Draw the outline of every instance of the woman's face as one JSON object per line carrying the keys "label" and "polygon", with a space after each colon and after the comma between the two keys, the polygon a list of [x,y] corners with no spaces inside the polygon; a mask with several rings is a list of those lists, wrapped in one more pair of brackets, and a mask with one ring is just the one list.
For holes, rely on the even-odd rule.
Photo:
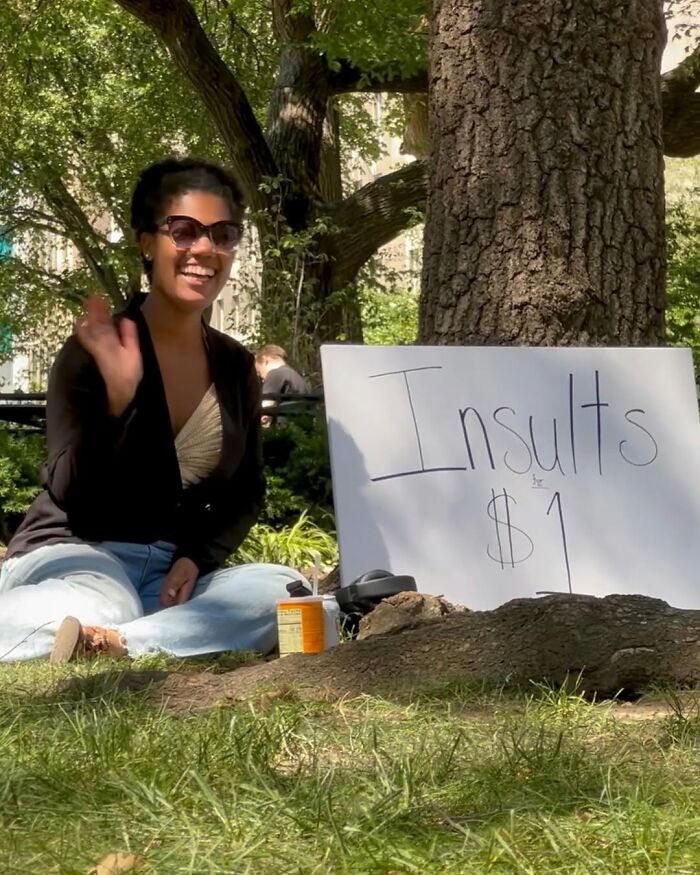
{"label": "woman's face", "polygon": [[165,221],[168,216],[185,216],[196,220],[203,225],[232,220],[230,208],[224,199],[212,193],[193,191],[174,198],[168,205],[161,217],[161,226],[156,233],[146,233],[141,236],[142,251],[153,264],[151,290],[163,295],[172,303],[183,309],[200,311],[212,304],[229,277],[235,251],[225,252],[215,248],[207,234],[203,233],[186,249],[177,248],[168,231]]}

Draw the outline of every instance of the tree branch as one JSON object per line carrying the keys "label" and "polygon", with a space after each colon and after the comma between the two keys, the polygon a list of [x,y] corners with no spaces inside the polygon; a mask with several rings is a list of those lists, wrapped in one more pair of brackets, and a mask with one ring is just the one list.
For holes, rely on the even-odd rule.
{"label": "tree branch", "polygon": [[50,225],[39,220],[30,220],[26,218],[13,221],[2,221],[3,234],[12,235],[19,231],[23,231],[28,229],[45,232],[60,237],[66,237],[65,229],[57,225]]}
{"label": "tree branch", "polygon": [[700,93],[694,93],[685,98],[684,102],[672,113],[667,111],[664,104],[664,126],[663,130],[664,148],[664,154],[668,156],[687,158],[700,154]]}
{"label": "tree branch", "polygon": [[394,172],[383,176],[366,185],[339,204],[331,214],[332,219],[342,230],[342,234],[333,236],[328,250],[332,260],[332,288],[339,289],[353,280],[358,270],[377,250],[415,222],[415,210],[424,210],[427,196],[428,166],[426,161],[415,161]]}
{"label": "tree branch", "polygon": [[275,34],[282,45],[275,85],[268,104],[266,132],[269,146],[283,180],[282,193],[282,211],[289,226],[296,231],[306,227],[315,202],[320,198],[319,183],[323,129],[329,100],[327,58],[309,42],[316,30],[313,16],[296,10],[294,0],[273,0],[272,7]]}
{"label": "tree branch", "polygon": [[54,175],[42,185],[42,193],[49,206],[65,228],[65,235],[73,242],[95,280],[110,299],[114,306],[122,306],[125,301],[125,293],[114,270],[105,257],[105,238],[96,232],[79,205],[60,177]]}
{"label": "tree branch", "polygon": [[277,166],[245,93],[230,69],[222,60],[205,33],[193,8],[187,0],[114,0],[122,7],[147,25],[166,46],[174,63],[189,82],[208,110],[228,150],[233,171],[237,174],[249,205],[256,211],[265,209],[268,197],[259,189],[264,178],[277,176]]}
{"label": "tree branch", "polygon": [[695,91],[700,85],[700,43],[679,65],[662,75],[662,93],[686,95]]}
{"label": "tree branch", "polygon": [[413,76],[405,77],[396,72],[397,64],[387,65],[384,72],[367,73],[346,60],[341,60],[339,69],[332,71],[330,75],[330,90],[334,94],[361,92],[428,93],[428,75],[427,70],[420,71]]}
{"label": "tree branch", "polygon": [[664,154],[675,157],[690,157],[700,153],[700,94],[695,92],[700,84],[700,45],[676,67],[662,76],[661,90],[663,113]]}
{"label": "tree branch", "polygon": [[11,202],[4,208],[0,207],[0,223],[4,233],[11,234],[27,229],[34,229],[47,232],[67,239],[66,229],[61,226],[56,217],[42,211],[31,208],[20,207]]}
{"label": "tree branch", "polygon": [[85,296],[77,289],[69,274],[62,274],[40,268],[33,264],[29,264],[19,258],[12,256],[4,262],[13,273],[11,279],[20,279],[22,284],[34,284],[49,290],[51,294],[64,300],[68,303],[74,305],[82,303]]}

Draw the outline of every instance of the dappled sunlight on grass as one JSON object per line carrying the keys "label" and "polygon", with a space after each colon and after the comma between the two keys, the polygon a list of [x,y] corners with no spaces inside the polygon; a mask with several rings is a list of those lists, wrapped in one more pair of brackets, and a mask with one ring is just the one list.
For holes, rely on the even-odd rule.
{"label": "dappled sunlight on grass", "polygon": [[103,661],[53,668],[41,663],[0,667],[0,854],[4,873],[44,872],[83,873],[111,851],[134,852],[145,859],[143,872],[174,873],[487,873],[692,873],[700,867],[700,793],[695,759],[697,736],[691,702],[680,717],[671,707],[663,717],[641,721],[617,719],[617,703],[591,703],[575,691],[536,687],[517,695],[468,683],[428,684],[397,700],[363,696],[334,703],[304,701],[296,695],[272,694],[194,714],[174,714],[149,691],[149,683],[177,671],[208,671],[216,662],[181,667],[153,660],[133,666]]}

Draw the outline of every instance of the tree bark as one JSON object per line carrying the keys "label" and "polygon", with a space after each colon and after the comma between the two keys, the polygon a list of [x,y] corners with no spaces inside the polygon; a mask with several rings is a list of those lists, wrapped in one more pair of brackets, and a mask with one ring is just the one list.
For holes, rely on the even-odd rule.
{"label": "tree bark", "polygon": [[659,344],[664,338],[664,207],[659,63],[666,35],[660,0],[510,0],[481,0],[467,5],[435,0],[430,34],[432,162],[426,226],[419,339],[428,344]]}
{"label": "tree bark", "polygon": [[281,208],[286,221],[293,231],[302,231],[308,226],[320,197],[319,178],[321,170],[322,140],[330,93],[328,87],[328,67],[325,57],[308,44],[309,37],[315,32],[315,23],[309,14],[295,11],[293,0],[274,0],[272,8],[275,33],[284,46],[280,57],[275,86],[268,106],[266,136],[280,176],[282,197]]}
{"label": "tree bark", "polygon": [[492,611],[453,613],[439,619],[418,621],[395,632],[345,644],[315,655],[296,655],[220,675],[217,684],[201,684],[199,697],[197,675],[183,688],[180,677],[163,685],[162,692],[175,706],[179,696],[204,708],[218,701],[242,699],[259,694],[260,690],[293,689],[310,698],[334,699],[365,694],[395,694],[403,700],[435,678],[442,683],[459,682],[532,689],[532,682],[577,688],[589,697],[637,697],[654,686],[695,687],[700,681],[700,611],[676,609],[660,600],[637,595],[612,595],[602,599],[583,595],[553,595],[535,599],[515,599]]}
{"label": "tree bark", "polygon": [[401,146],[401,152],[410,154],[418,158],[426,159],[430,155],[429,111],[427,94],[405,94],[404,99],[404,107],[406,114],[406,126],[404,130]]}
{"label": "tree bark", "polygon": [[665,118],[664,131],[664,151],[667,156],[686,158],[700,154],[700,94],[695,93],[686,97],[676,109]]}
{"label": "tree bark", "polygon": [[329,98],[323,128],[321,147],[319,181],[320,194],[324,203],[342,202],[343,196],[341,150],[339,125],[340,119],[338,110],[333,99]]}
{"label": "tree bark", "polygon": [[339,230],[328,242],[328,252],[333,264],[333,289],[340,289],[355,277],[359,269],[378,248],[388,242],[403,230],[415,224],[417,215],[423,213],[423,200],[426,190],[428,169],[425,161],[414,161],[393,172],[382,176],[361,188],[331,210],[330,217],[333,223]]}

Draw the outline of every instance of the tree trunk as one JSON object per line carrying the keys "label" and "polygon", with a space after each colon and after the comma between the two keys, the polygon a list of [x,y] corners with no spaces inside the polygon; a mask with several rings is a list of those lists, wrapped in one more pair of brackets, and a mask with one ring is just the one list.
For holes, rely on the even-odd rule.
{"label": "tree trunk", "polygon": [[323,203],[335,203],[343,200],[341,145],[340,140],[340,116],[333,97],[328,102],[323,128],[320,157],[319,186],[321,197]]}
{"label": "tree trunk", "polygon": [[419,339],[423,342],[444,344],[639,345],[662,343],[664,335],[664,212],[660,85],[659,68],[665,37],[661,0],[480,0],[467,4],[434,0],[430,40],[432,161],[425,240]]}
{"label": "tree trunk", "polygon": [[319,178],[321,166],[321,148],[329,97],[325,61],[315,53],[293,47],[285,50],[280,58],[277,82],[268,106],[267,139],[276,162],[283,196],[282,213],[290,228],[295,231],[304,231],[308,226],[315,206],[320,200]]}

